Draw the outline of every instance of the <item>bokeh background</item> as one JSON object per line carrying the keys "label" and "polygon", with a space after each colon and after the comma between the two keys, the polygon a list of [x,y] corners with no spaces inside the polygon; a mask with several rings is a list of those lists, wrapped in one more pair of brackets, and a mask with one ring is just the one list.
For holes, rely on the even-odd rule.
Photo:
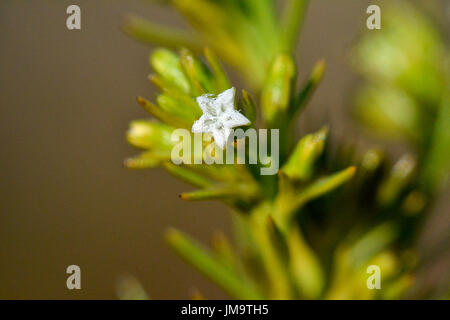
{"label": "bokeh background", "polygon": [[[214,230],[230,230],[226,208],[217,203],[184,203],[177,196],[188,187],[160,170],[132,171],[123,168],[122,160],[137,152],[125,142],[125,132],[131,120],[148,116],[134,101],[137,95],[153,98],[155,91],[148,81],[148,56],[151,49],[127,37],[119,28],[126,13],[136,13],[155,22],[183,26],[181,18],[169,10],[138,0],[35,0],[1,0],[0,5],[0,139],[1,143],[0,174],[0,299],[116,299],[115,286],[121,275],[131,274],[138,278],[153,299],[187,299],[192,289],[198,287],[207,298],[226,298],[223,294],[175,256],[164,243],[162,235],[167,226],[175,226],[206,242]],[[350,70],[348,60],[349,51],[365,24],[367,6],[378,2],[365,0],[350,1],[313,0],[303,34],[298,58],[301,77],[306,76],[318,58],[326,58],[328,66],[326,78],[299,123],[299,133],[312,131],[329,122],[334,136],[372,144],[379,143],[363,136],[350,120],[351,96],[358,79]],[[424,229],[420,246],[421,252],[428,252],[448,241],[450,226],[448,192],[438,203]],[[442,281],[450,265],[450,251],[447,244],[422,272],[421,281]],[[66,27],[66,7],[76,2],[82,9],[82,31],[69,31]],[[72,264],[80,265],[82,272],[82,289],[70,291],[66,287],[66,267]],[[390,145],[393,154],[400,148]],[[450,13],[436,12],[442,16]]]}

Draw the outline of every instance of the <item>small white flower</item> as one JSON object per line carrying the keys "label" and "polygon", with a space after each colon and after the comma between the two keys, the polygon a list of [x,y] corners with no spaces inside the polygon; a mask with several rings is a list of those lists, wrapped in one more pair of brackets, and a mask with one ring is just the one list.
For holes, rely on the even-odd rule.
{"label": "small white flower", "polygon": [[232,128],[245,125],[249,125],[251,122],[243,115],[234,109],[235,88],[233,87],[218,95],[217,97],[211,94],[206,94],[197,98],[197,102],[204,114],[192,125],[192,132],[197,133],[211,133],[217,145],[223,149],[224,148],[231,133]]}

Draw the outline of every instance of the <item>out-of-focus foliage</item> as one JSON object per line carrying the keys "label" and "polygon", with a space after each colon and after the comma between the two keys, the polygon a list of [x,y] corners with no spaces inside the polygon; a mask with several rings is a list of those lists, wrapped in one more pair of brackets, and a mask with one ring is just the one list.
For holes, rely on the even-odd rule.
{"label": "out-of-focus foliage", "polygon": [[393,1],[389,6],[389,10],[383,11],[383,27],[380,31],[366,34],[355,49],[353,63],[368,83],[362,88],[356,98],[357,114],[364,124],[378,134],[390,139],[398,139],[408,142],[419,156],[419,162],[423,167],[421,174],[422,183],[431,189],[439,186],[448,176],[450,169],[450,120],[449,114],[450,76],[450,55],[444,41],[444,36],[436,27],[431,18],[424,15],[406,1]]}
{"label": "out-of-focus foliage", "polygon": [[157,2],[169,5],[182,14],[193,28],[191,32],[167,27],[152,23],[136,16],[129,16],[125,25],[125,31],[142,42],[154,44],[176,49],[183,46],[197,53],[201,52],[204,46],[210,47],[227,63],[239,69],[242,74],[253,88],[260,88],[266,79],[266,71],[273,58],[281,52],[289,53],[294,50],[298,34],[309,0],[293,1],[288,1],[281,17],[276,16],[275,2],[270,0],[168,0]]}
{"label": "out-of-focus foliage", "polygon": [[[233,297],[241,299],[393,299],[402,297],[414,283],[418,260],[414,245],[419,226],[434,200],[437,186],[443,184],[448,162],[448,136],[449,120],[448,69],[444,63],[448,52],[436,28],[421,14],[405,3],[401,9],[387,5],[383,7],[383,29],[363,36],[355,51],[354,62],[368,82],[357,96],[358,112],[366,127],[409,141],[415,148],[392,164],[387,155],[379,149],[358,151],[342,143],[330,143],[326,127],[305,136],[295,143],[292,128],[295,118],[304,108],[324,75],[325,63],[319,60],[304,84],[297,86],[297,68],[292,55],[308,1],[288,0],[281,16],[275,15],[274,0],[170,0],[163,2],[179,10],[196,30],[186,34],[133,17],[125,24],[127,32],[141,40],[174,48],[183,47],[177,52],[159,48],[151,54],[150,64],[155,73],[148,78],[161,90],[154,103],[138,97],[138,103],[155,118],[132,122],[127,137],[131,144],[145,151],[124,163],[131,168],[152,168],[161,166],[171,174],[200,189],[180,195],[185,201],[219,199],[231,208],[236,238],[232,244],[223,234],[215,234],[208,249],[179,230],[171,229],[165,238],[177,254]],[[175,128],[189,128],[202,115],[194,98],[205,93],[218,94],[232,85],[218,57],[239,69],[251,90],[243,91],[235,106],[251,120],[260,119],[262,128],[280,128],[280,172],[274,176],[261,176],[258,171],[265,164],[207,165],[175,165],[170,160],[170,152],[175,142],[170,139]],[[381,267],[382,290],[367,289],[367,268],[370,264]],[[203,51],[203,58],[198,53],[205,44],[210,48]],[[428,296],[436,296],[437,292],[428,292]]]}

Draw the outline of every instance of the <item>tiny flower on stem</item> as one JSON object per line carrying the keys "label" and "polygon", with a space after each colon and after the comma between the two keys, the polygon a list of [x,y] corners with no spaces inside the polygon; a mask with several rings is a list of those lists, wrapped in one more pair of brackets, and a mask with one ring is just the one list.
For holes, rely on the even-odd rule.
{"label": "tiny flower on stem", "polygon": [[220,148],[224,149],[232,130],[232,128],[247,125],[251,123],[247,118],[234,108],[235,88],[233,87],[215,96],[208,93],[197,98],[197,102],[203,113],[199,120],[195,121],[192,127],[192,133],[211,133],[215,142]]}

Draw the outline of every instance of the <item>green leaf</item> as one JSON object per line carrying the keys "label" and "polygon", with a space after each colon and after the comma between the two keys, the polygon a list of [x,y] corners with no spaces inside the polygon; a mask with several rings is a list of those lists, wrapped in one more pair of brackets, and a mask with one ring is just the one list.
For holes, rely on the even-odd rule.
{"label": "green leaf", "polygon": [[244,112],[245,116],[249,119],[252,124],[254,124],[256,120],[256,105],[254,101],[250,95],[246,90],[242,90],[242,105]]}
{"label": "green leaf", "polygon": [[183,193],[180,196],[181,199],[189,201],[214,200],[215,199],[238,199],[249,200],[255,196],[255,191],[253,187],[245,184],[234,183],[232,184],[215,185],[208,188],[191,192]]}
{"label": "green leaf", "polygon": [[152,103],[141,97],[137,97],[137,102],[149,113],[154,117],[159,120],[168,124],[176,128],[184,128],[191,129],[192,125],[192,122],[169,113],[165,111],[158,106]]}
{"label": "green leaf", "polygon": [[292,299],[292,287],[287,261],[287,255],[284,254],[284,250],[280,250],[282,247],[278,231],[270,214],[272,207],[269,202],[263,202],[259,206],[255,207],[248,217],[249,226],[252,238],[257,246],[258,253],[261,257],[269,286],[269,299]]}
{"label": "green leaf", "polygon": [[170,174],[188,183],[197,187],[205,188],[211,186],[211,181],[208,179],[184,167],[174,164],[170,162],[166,162],[163,166]]}
{"label": "green leaf", "polygon": [[214,251],[215,256],[226,266],[230,267],[229,268],[238,270],[241,266],[240,263],[239,258],[236,254],[236,249],[231,245],[226,236],[223,232],[214,232],[211,242],[211,245]]}
{"label": "green leaf", "polygon": [[321,60],[316,63],[310,76],[303,88],[297,95],[289,110],[290,119],[295,119],[295,115],[299,112],[304,109],[307,104],[320,84],[323,78],[326,68],[326,62],[323,60]]}
{"label": "green leaf", "polygon": [[377,195],[377,199],[379,204],[383,206],[389,206],[393,204],[398,198],[407,185],[411,182],[413,177],[416,172],[417,164],[415,157],[409,154],[406,154],[399,159],[392,168],[390,173],[388,177],[380,184]]}
{"label": "green leaf", "polygon": [[186,49],[182,49],[180,55],[180,61],[182,69],[185,75],[188,79],[190,83],[191,87],[191,91],[195,97],[203,94],[210,93],[214,92],[214,80],[213,76],[211,72],[203,62],[195,57],[190,51]]}
{"label": "green leaf", "polygon": [[219,60],[215,54],[211,49],[207,48],[205,48],[204,52],[208,63],[211,68],[214,75],[215,81],[216,90],[213,93],[218,94],[232,87],[229,81],[228,77]]}
{"label": "green leaf", "polygon": [[172,249],[182,258],[233,297],[237,299],[263,299],[262,295],[253,283],[249,282],[228,267],[224,265],[219,261],[213,258],[212,254],[209,251],[187,235],[175,229],[170,229],[166,234],[166,240]]}
{"label": "green leaf", "polygon": [[281,41],[280,36],[279,38],[280,30],[278,20],[276,16],[276,9],[273,0],[247,0],[246,2],[251,11],[251,13],[254,18],[252,23],[259,28],[260,33],[259,37],[263,38],[267,45],[267,50],[274,52],[279,52]]}
{"label": "green leaf", "polygon": [[287,239],[288,243],[290,259],[290,269],[297,286],[303,298],[310,299],[318,299],[322,291],[324,284],[324,276],[322,268],[318,259],[313,251],[306,242],[301,233],[299,227],[295,227],[289,234]]}
{"label": "green leaf", "polygon": [[159,166],[165,159],[161,159],[160,157],[154,156],[152,152],[147,152],[135,157],[129,158],[124,161],[124,166],[130,169],[144,169],[155,168]]}
{"label": "green leaf", "polygon": [[242,44],[238,43],[237,36],[233,30],[239,30],[240,25],[234,20],[236,16],[225,10],[216,2],[205,0],[172,0],[173,5],[180,11],[200,34],[203,39],[215,50],[215,52],[232,64],[236,66],[243,66],[243,59]]}
{"label": "green leaf", "polygon": [[145,19],[132,15],[131,15],[126,18],[123,28],[124,32],[137,40],[146,44],[154,44],[166,47],[175,48],[186,47],[196,51],[200,51],[201,45],[194,34],[182,30],[178,30],[153,23]]}
{"label": "green leaf", "polygon": [[194,108],[191,108],[192,104],[190,103],[186,103],[183,101],[178,100],[169,94],[163,93],[158,96],[157,99],[158,105],[161,109],[163,111],[177,118],[182,119],[182,121],[191,124],[195,122],[198,118],[198,107]]}
{"label": "green leaf", "polygon": [[425,166],[423,177],[425,181],[431,190],[441,187],[448,182],[450,173],[450,69],[449,72],[449,83],[446,89],[441,106],[439,109],[433,133],[431,145],[430,149],[424,164]]}
{"label": "green leaf", "polygon": [[266,82],[262,92],[262,109],[265,118],[270,127],[276,124],[280,120],[279,117],[287,111],[290,102],[296,75],[296,69],[295,64],[291,56],[284,54],[280,54],[275,59],[270,68]]}
{"label": "green leaf", "polygon": [[212,1],[202,0],[172,0],[173,5],[198,29],[205,33],[215,34],[224,28],[227,19],[226,12],[219,6]]}
{"label": "green leaf", "polygon": [[388,247],[398,236],[398,227],[390,221],[382,224],[372,229],[364,235],[354,244],[352,246],[348,253],[347,260],[347,264],[355,269],[363,265],[376,255]]}
{"label": "green leaf", "polygon": [[315,162],[322,153],[324,149],[325,141],[328,131],[326,127],[316,133],[308,135],[301,139],[298,143],[292,154],[283,168],[281,169],[289,178],[299,180],[307,180],[311,178],[314,172],[313,170]]}
{"label": "green leaf", "polygon": [[165,86],[169,86],[177,89],[189,95],[190,93],[190,86],[189,82],[184,73],[181,67],[180,58],[173,52],[169,50],[160,48],[154,51],[152,55],[150,55],[150,64],[159,76],[164,80]]}
{"label": "green leaf", "polygon": [[382,137],[391,139],[394,138],[406,138],[418,142],[421,138],[421,129],[420,122],[421,118],[418,105],[410,96],[403,92],[391,87],[379,86],[368,86],[358,92],[356,99],[356,114],[365,125]]}
{"label": "green leaf", "polygon": [[136,147],[144,149],[152,149],[171,150],[173,144],[171,140],[171,135],[174,128],[165,124],[154,121],[144,120],[137,120],[130,123],[130,127],[127,133],[127,139],[130,144]]}
{"label": "green leaf", "polygon": [[352,166],[334,174],[316,180],[302,189],[298,190],[289,182],[282,172],[279,178],[280,180],[280,191],[275,204],[275,209],[272,214],[274,220],[281,231],[286,234],[290,228],[292,219],[297,210],[309,201],[324,195],[339,187],[354,176],[356,168]]}
{"label": "green leaf", "polygon": [[369,150],[363,154],[361,161],[361,169],[362,167],[364,173],[372,173],[382,166],[385,156],[383,152],[377,149],[371,149]]}
{"label": "green leaf", "polygon": [[195,114],[198,119],[202,114],[202,112],[194,98],[190,95],[175,88],[163,78],[158,75],[152,74],[148,77],[150,82],[151,82],[160,90],[173,99],[176,100],[180,107],[187,109],[194,114]]}
{"label": "green leaf", "polygon": [[314,182],[309,186],[304,189],[297,197],[296,201],[296,206],[300,206],[305,203],[311,200],[321,196],[339,187],[345,183],[353,177],[356,171],[355,167],[352,166],[348,168],[336,173],[326,177],[321,178]]}
{"label": "green leaf", "polygon": [[301,27],[304,22],[307,9],[310,1],[308,0],[288,0],[285,5],[283,12],[282,19],[283,24],[282,24],[284,36],[285,46],[287,50],[293,51],[295,48],[298,40],[298,36],[301,31]]}

